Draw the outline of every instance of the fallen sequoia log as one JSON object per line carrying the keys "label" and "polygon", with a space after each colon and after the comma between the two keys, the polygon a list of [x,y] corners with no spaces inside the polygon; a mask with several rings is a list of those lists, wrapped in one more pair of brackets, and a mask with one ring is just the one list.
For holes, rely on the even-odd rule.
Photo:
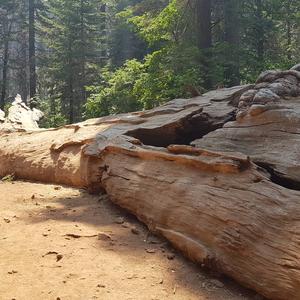
{"label": "fallen sequoia log", "polygon": [[237,115],[237,119],[225,124],[222,128],[208,134],[202,139],[198,139],[192,142],[193,146],[200,147],[214,151],[232,152],[237,151],[250,156],[252,161],[266,169],[270,174],[273,181],[292,189],[300,190],[300,83],[300,72],[293,70],[281,72],[271,71],[263,73],[254,87],[243,94],[237,104],[239,108]]}
{"label": "fallen sequoia log", "polygon": [[164,147],[170,144],[188,143],[216,129],[222,127],[225,123],[234,118],[236,108],[228,104],[229,101],[240,96],[250,86],[242,86],[210,93],[206,96],[192,99],[177,99],[161,107],[148,111],[89,120],[84,122],[48,130],[44,129],[24,132],[19,130],[2,129],[0,124],[0,156],[1,160],[0,175],[13,173],[19,178],[72,185],[81,187],[98,188],[101,181],[103,161],[99,157],[106,145],[115,139],[124,135],[137,138],[144,144]]}
{"label": "fallen sequoia log", "polygon": [[298,133],[300,115],[298,90],[300,74],[296,69],[284,72],[264,73],[257,84],[214,91],[192,99],[178,99],[153,110],[96,119],[55,129],[21,132],[17,130],[0,129],[0,176],[14,173],[19,178],[59,183],[89,188],[92,192],[103,188],[114,202],[132,212],[153,231],[164,236],[191,259],[201,265],[216,269],[271,299],[300,299],[300,191],[296,191],[300,183],[299,160],[300,139]]}

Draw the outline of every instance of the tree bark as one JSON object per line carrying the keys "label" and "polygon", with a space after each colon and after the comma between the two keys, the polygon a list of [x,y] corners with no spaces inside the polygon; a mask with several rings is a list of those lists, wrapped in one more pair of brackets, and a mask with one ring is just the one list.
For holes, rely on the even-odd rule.
{"label": "tree bark", "polygon": [[68,88],[69,102],[69,122],[71,125],[74,121],[74,114],[75,116],[74,109],[74,97],[73,86],[73,82],[72,77],[69,82]]}
{"label": "tree bark", "polygon": [[212,7],[211,0],[196,0],[195,3],[196,28],[197,38],[197,43],[198,47],[203,54],[202,63],[204,70],[205,75],[204,86],[206,89],[210,89],[212,87],[211,68],[211,52],[210,52],[212,45],[212,19],[211,15],[212,11]]}
{"label": "tree bark", "polygon": [[[154,150],[145,150],[132,146],[130,147],[111,146],[107,147],[102,157],[107,168],[102,177],[105,190],[114,202],[133,213],[153,231],[163,235],[191,259],[200,264],[226,274],[248,287],[252,288],[270,299],[300,299],[299,246],[299,218],[300,208],[298,204],[300,193],[283,188],[270,182],[248,162],[246,156],[244,159],[230,158],[201,150],[189,149],[185,146],[169,148],[169,153],[163,154]],[[208,162],[215,155],[216,163]],[[177,153],[173,157],[170,152]]]}
{"label": "tree bark", "polygon": [[255,0],[256,8],[255,17],[256,15],[256,26],[255,24],[256,36],[257,44],[256,49],[257,57],[259,65],[259,71],[262,71],[264,68],[264,56],[265,32],[264,28],[263,9],[263,4],[262,0]]}
{"label": "tree bark", "polygon": [[29,66],[28,61],[28,41],[26,32],[22,30],[18,37],[20,42],[20,45],[18,55],[18,68],[17,72],[18,84],[18,88],[20,92],[21,97],[23,101],[27,106],[27,101],[29,93],[28,66]]}
{"label": "tree bark", "polygon": [[29,0],[29,61],[30,81],[30,98],[34,98],[36,95],[37,84],[36,69],[36,59],[35,38],[35,0]]}
{"label": "tree bark", "polygon": [[7,17],[4,17],[3,26],[4,26],[3,30],[5,35],[4,38],[4,49],[3,60],[2,79],[2,85],[1,94],[0,105],[0,109],[4,110],[6,97],[7,95],[7,88],[8,80],[7,82],[8,71],[9,51],[9,42],[11,26],[8,24],[8,20]]}
{"label": "tree bark", "polygon": [[290,61],[292,61],[292,34],[291,13],[291,5],[290,1],[288,1],[285,3],[286,9],[286,17],[287,41],[287,59]]}
{"label": "tree bark", "polygon": [[225,68],[224,77],[226,86],[234,86],[240,84],[240,62],[239,58],[240,38],[240,19],[239,0],[230,0],[224,1],[225,31],[225,36],[226,50],[225,57],[226,59],[225,64]]}
{"label": "tree bark", "polygon": [[197,31],[197,35],[198,45],[199,49],[207,49],[211,48],[212,44],[211,20],[211,0],[197,0],[196,3],[196,13]]}
{"label": "tree bark", "polygon": [[86,44],[85,19],[84,2],[85,1],[81,0],[80,5],[81,3],[80,10],[80,43],[81,47],[80,62],[80,73],[81,73],[79,77],[79,94],[80,100],[79,98],[80,105],[78,106],[82,107],[86,102],[86,93],[85,88],[87,83],[86,80]]}

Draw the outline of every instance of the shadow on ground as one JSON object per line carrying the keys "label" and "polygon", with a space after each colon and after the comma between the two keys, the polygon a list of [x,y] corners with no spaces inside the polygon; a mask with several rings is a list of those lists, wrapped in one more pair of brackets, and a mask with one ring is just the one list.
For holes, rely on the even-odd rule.
{"label": "shadow on ground", "polygon": [[[35,202],[35,206],[24,220],[28,224],[34,224],[55,221],[55,224],[66,223],[74,224],[72,231],[68,228],[64,233],[63,225],[60,234],[68,241],[76,243],[77,240],[94,239],[94,245],[101,251],[112,251],[121,259],[126,259],[130,256],[135,258],[137,263],[142,265],[143,261],[148,260],[155,262],[155,258],[158,256],[164,261],[160,267],[166,268],[177,283],[178,287],[184,286],[195,294],[203,295],[204,299],[264,299],[254,293],[239,286],[231,280],[218,274],[210,272],[199,267],[190,262],[179,253],[173,249],[171,245],[164,239],[152,235],[144,225],[138,221],[135,217],[111,202],[107,195],[91,196],[82,190],[75,193],[73,196],[57,198],[55,197],[47,198],[37,195],[33,195],[31,201]],[[173,292],[176,293],[176,285]]]}

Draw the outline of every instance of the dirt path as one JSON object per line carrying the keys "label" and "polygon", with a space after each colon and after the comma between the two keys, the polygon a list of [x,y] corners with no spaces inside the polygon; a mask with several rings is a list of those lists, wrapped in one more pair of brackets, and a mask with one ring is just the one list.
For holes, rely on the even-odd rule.
{"label": "dirt path", "polygon": [[254,295],[240,288],[228,280],[214,279],[174,251],[166,242],[148,234],[147,230],[135,219],[113,205],[104,197],[87,195],[84,191],[57,186],[19,182],[0,183],[0,300],[28,300],[107,299],[137,300],[172,299],[231,299],[255,299]]}

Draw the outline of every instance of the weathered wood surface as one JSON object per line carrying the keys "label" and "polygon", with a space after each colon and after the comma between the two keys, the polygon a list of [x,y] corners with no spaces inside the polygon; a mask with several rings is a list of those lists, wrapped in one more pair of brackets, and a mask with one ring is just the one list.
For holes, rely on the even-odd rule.
{"label": "weathered wood surface", "polygon": [[224,127],[208,134],[202,139],[195,140],[192,144],[198,147],[208,149],[212,151],[234,152],[238,151],[250,156],[254,162],[268,169],[271,174],[279,181],[285,182],[286,186],[300,190],[300,97],[295,99],[283,100],[275,106],[271,107],[261,107],[262,111],[258,114],[253,113],[253,109],[249,111],[246,116],[239,120],[227,123]]}
{"label": "weathered wood surface", "polygon": [[101,156],[106,165],[106,170],[103,174],[102,181],[107,192],[114,202],[129,210],[153,230],[163,235],[190,258],[198,263],[214,268],[232,277],[244,285],[251,288],[272,299],[300,299],[300,192],[290,190],[274,184],[261,174],[251,162],[245,157],[223,155],[186,148],[178,149],[170,148],[171,153],[124,144],[124,146],[108,146]]}
{"label": "weathered wood surface", "polygon": [[[14,173],[19,178],[87,187],[92,190],[105,189],[113,201],[132,212],[152,230],[164,236],[189,257],[198,263],[217,269],[245,285],[272,299],[300,299],[300,192],[283,186],[278,177],[275,181],[270,168],[288,176],[289,182],[297,185],[299,178],[298,166],[299,160],[297,129],[300,112],[298,108],[298,98],[285,99],[271,95],[272,101],[266,101],[258,108],[256,103],[245,104],[245,94],[255,87],[251,102],[262,87],[245,86],[211,92],[201,97],[186,100],[178,99],[158,108],[148,111],[96,119],[52,130],[39,130],[23,132],[0,129],[0,176]],[[235,133],[214,137],[231,128],[234,123]],[[248,123],[249,118],[257,117],[255,126],[239,125]],[[241,126],[245,133],[234,140],[234,135]],[[262,169],[252,162],[252,157],[255,162],[260,162],[266,169]],[[270,120],[273,124],[268,132],[265,128]],[[254,143],[258,131],[260,139]],[[224,147],[218,147],[217,138]],[[260,114],[252,113],[259,108]],[[196,147],[190,147],[189,143],[194,143]],[[240,105],[242,94],[244,104]],[[254,150],[248,150],[250,144]],[[280,150],[284,154],[279,157]],[[285,127],[281,124],[290,124]]]}
{"label": "weathered wood surface", "polygon": [[[283,78],[279,77],[282,72],[270,72],[266,74],[268,82],[263,83],[263,88],[259,89],[262,84],[260,79],[254,89],[248,90],[242,97],[238,105],[241,111],[237,113],[237,119],[231,122],[226,123],[221,129],[211,132],[202,139],[195,140],[192,144],[197,147],[208,149],[213,151],[234,152],[238,151],[250,156],[254,162],[266,168],[270,173],[275,181],[280,182],[288,187],[300,190],[300,72],[294,71],[285,71]],[[261,99],[257,102],[254,100],[258,93],[264,94],[267,87],[276,92],[281,96],[275,95]],[[293,72],[292,75],[288,72]]]}
{"label": "weathered wood surface", "polygon": [[95,180],[99,185],[99,176],[98,157],[107,143],[122,135],[134,136],[141,139],[145,144],[156,144],[156,146],[163,146],[175,143],[190,142],[185,140],[188,136],[191,141],[197,137],[207,134],[210,130],[222,127],[224,123],[233,118],[236,108],[229,105],[229,101],[240,96],[243,91],[249,89],[248,85],[220,91],[217,95],[224,100],[213,103],[214,97],[208,96],[194,98],[189,100],[185,99],[178,99],[158,108],[145,112],[140,112],[89,120],[85,122],[50,130],[37,130],[24,132],[0,127],[0,176],[13,173],[19,178],[66,184],[84,187],[92,186]]}

